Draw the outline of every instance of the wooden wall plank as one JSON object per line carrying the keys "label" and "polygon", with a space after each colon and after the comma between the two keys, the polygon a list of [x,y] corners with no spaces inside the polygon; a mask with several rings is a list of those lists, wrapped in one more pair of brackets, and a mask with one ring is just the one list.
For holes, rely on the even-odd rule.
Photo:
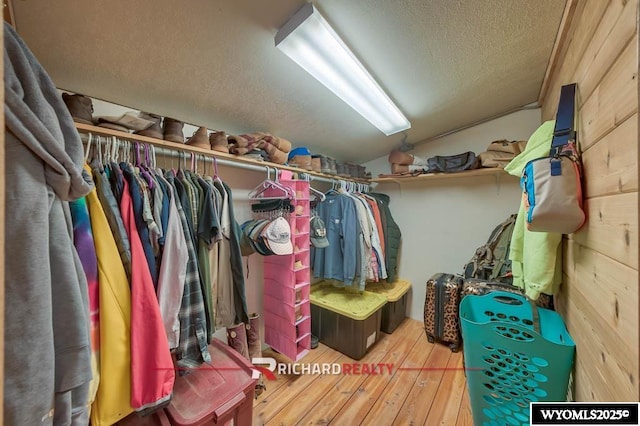
{"label": "wooden wall plank", "polygon": [[569,31],[570,40],[566,49],[561,56],[561,64],[556,68],[556,72],[550,76],[551,82],[548,86],[548,91],[544,99],[542,106],[542,116],[543,120],[554,119],[560,94],[560,89],[563,84],[571,83],[571,79],[579,62],[582,57],[601,19],[609,5],[609,1],[603,1],[599,0],[589,1],[582,0],[578,5],[574,16],[571,22],[571,28]]}
{"label": "wooden wall plank", "polygon": [[[611,338],[609,326],[599,316],[596,308],[590,305],[580,292],[571,290],[561,296],[563,313],[566,322],[577,348],[575,375],[576,400],[609,401],[631,401],[636,400],[638,393],[638,367],[637,348],[635,352],[635,360],[625,361],[621,359],[625,350],[634,356],[634,351],[625,345],[621,345],[619,340]],[[582,283],[573,281],[565,274],[565,281],[570,289],[579,289]]]}
{"label": "wooden wall plank", "polygon": [[636,400],[640,397],[638,385],[639,376],[638,297],[638,94],[638,0],[580,0],[571,23],[571,39],[563,57],[564,61],[550,77],[549,90],[542,106],[543,120],[554,119],[561,85],[578,82],[578,134],[583,153],[586,205],[588,220],[583,229],[564,240],[564,282],[557,300],[558,311],[562,314],[578,347],[575,370],[574,398],[580,401]]}
{"label": "wooden wall plank", "polygon": [[603,16],[594,34],[577,67],[573,80],[580,82],[580,92],[582,103],[586,101],[611,66],[633,37],[636,31],[636,10],[638,6],[638,0],[613,0]]}
{"label": "wooden wall plank", "polygon": [[582,158],[584,174],[584,183],[585,197],[590,198],[624,192],[638,191],[638,114],[634,114],[602,139],[583,153]]}
{"label": "wooden wall plank", "polygon": [[587,224],[580,230],[572,235],[572,239],[582,245],[604,254],[613,259],[637,270],[638,266],[638,196],[637,192],[593,198],[585,200],[585,207],[588,218]]}
{"label": "wooden wall plank", "polygon": [[[602,254],[580,245],[570,240],[564,240],[564,249],[565,253],[563,269],[568,281],[563,283],[563,293],[567,298],[579,297],[589,307],[594,315],[594,319],[606,326],[606,336],[602,336],[600,340],[610,342],[611,346],[619,348],[618,360],[627,366],[638,362],[638,357],[634,353],[638,348],[639,344],[638,327],[639,318],[638,309],[638,271],[620,263]],[[586,345],[590,342],[580,342]]]}
{"label": "wooden wall plank", "polygon": [[576,27],[571,25],[573,19],[581,14],[584,7],[585,3],[577,0],[567,0],[565,6],[550,58],[545,72],[538,99],[538,104],[543,105],[551,82],[550,78],[555,74],[557,69],[562,63],[572,35]]}
{"label": "wooden wall plank", "polygon": [[638,56],[636,40],[632,40],[627,45],[622,53],[582,107],[578,115],[579,119],[580,143],[583,151],[592,145],[638,110],[638,87],[637,83],[638,63]]}

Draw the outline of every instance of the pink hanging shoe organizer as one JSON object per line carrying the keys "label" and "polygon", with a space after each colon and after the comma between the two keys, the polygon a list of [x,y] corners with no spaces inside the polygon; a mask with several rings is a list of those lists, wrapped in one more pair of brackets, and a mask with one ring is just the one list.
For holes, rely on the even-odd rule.
{"label": "pink hanging shoe organizer", "polygon": [[291,229],[291,235],[294,251],[292,255],[280,256],[264,256],[264,285],[263,314],[265,329],[265,343],[295,362],[306,355],[310,349],[311,321],[309,296],[310,288],[310,238],[309,234],[310,222],[309,181],[293,180],[291,172],[283,171],[279,183],[283,186],[290,188],[295,197],[292,201],[294,209],[288,219]]}

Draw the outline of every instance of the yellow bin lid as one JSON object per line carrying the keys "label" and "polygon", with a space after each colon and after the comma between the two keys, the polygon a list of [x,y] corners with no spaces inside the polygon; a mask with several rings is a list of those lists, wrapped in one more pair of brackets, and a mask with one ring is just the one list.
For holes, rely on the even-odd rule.
{"label": "yellow bin lid", "polygon": [[371,292],[385,296],[389,302],[396,302],[409,290],[411,286],[411,282],[404,280],[400,279],[392,283],[382,282],[367,282],[365,288],[366,292]]}
{"label": "yellow bin lid", "polygon": [[365,291],[361,293],[349,292],[342,289],[324,285],[312,285],[310,292],[310,302],[315,305],[355,320],[363,321],[373,314],[387,303],[387,298],[381,295]]}

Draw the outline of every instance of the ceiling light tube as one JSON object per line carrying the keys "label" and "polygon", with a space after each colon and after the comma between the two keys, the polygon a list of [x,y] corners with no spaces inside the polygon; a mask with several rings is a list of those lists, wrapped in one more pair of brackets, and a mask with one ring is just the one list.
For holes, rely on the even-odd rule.
{"label": "ceiling light tube", "polygon": [[329,25],[312,3],[307,3],[279,30],[275,37],[275,45],[294,61],[375,126],[388,136],[410,128],[411,124]]}

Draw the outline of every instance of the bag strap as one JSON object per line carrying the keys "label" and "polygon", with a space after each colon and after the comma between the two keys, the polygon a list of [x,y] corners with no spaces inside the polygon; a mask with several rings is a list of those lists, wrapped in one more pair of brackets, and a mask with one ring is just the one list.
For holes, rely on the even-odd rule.
{"label": "bag strap", "polygon": [[562,86],[558,109],[557,111],[554,131],[551,145],[550,156],[556,156],[560,148],[565,145],[570,141],[575,139],[574,121],[575,115],[575,107],[576,83]]}

